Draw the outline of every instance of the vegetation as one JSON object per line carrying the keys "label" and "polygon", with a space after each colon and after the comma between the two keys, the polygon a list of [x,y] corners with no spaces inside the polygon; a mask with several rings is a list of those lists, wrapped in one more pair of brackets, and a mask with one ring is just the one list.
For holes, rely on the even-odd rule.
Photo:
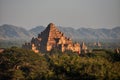
{"label": "vegetation", "polygon": [[28,50],[21,49],[16,47],[12,47],[12,48],[7,49],[2,53],[0,55],[0,80],[5,80],[9,79],[14,80],[52,80],[90,80],[119,80],[120,78],[120,54],[115,53],[109,50],[94,50],[93,53],[83,54],[84,55],[79,55],[70,51],[66,51],[65,53],[61,53],[60,51],[56,50],[52,50],[52,52],[42,55],[41,53],[37,54],[32,51]]}
{"label": "vegetation", "polygon": [[21,40],[0,40],[0,48],[9,48],[13,46],[21,47],[22,45],[23,44],[28,41],[24,40],[20,39]]}

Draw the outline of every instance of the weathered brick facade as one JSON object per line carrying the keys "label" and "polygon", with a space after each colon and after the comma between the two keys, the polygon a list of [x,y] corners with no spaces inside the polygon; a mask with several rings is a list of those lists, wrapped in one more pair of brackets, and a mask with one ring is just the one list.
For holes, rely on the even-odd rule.
{"label": "weathered brick facade", "polygon": [[46,52],[50,51],[55,48],[56,48],[62,51],[63,52],[67,50],[72,50],[70,51],[76,52],[80,54],[81,52],[81,48],[79,43],[73,43],[71,39],[67,37],[65,37],[65,35],[57,29],[55,25],[52,23],[50,23],[44,31],[37,35],[39,36],[36,38],[32,38],[31,42],[29,43],[24,44],[23,47],[24,48],[28,49],[32,49],[33,51],[37,53],[40,52]]}

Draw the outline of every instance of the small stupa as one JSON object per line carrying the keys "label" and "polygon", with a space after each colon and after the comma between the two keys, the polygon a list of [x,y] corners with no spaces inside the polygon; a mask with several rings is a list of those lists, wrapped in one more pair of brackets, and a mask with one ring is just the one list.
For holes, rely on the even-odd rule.
{"label": "small stupa", "polygon": [[83,53],[87,53],[87,49],[88,49],[84,42],[82,42],[81,47],[81,52]]}

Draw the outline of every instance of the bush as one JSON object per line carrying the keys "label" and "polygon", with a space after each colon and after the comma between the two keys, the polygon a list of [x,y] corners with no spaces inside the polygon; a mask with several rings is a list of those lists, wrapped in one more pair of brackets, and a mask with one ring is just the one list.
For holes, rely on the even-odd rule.
{"label": "bush", "polygon": [[47,53],[44,55],[40,56],[40,55],[33,52],[33,51],[21,49],[14,47],[16,48],[12,48],[6,49],[6,51],[5,52],[0,54],[0,80],[11,79],[18,79],[25,80],[23,79],[30,80],[70,80],[91,80],[99,80],[97,79],[104,80],[119,80],[120,78],[120,63],[118,54],[116,54],[110,51],[104,50],[97,53],[97,52],[92,53],[84,54],[84,56],[79,56],[75,53],[69,52],[71,51],[66,51],[65,53],[59,52],[61,51],[54,50],[50,53],[52,54]]}

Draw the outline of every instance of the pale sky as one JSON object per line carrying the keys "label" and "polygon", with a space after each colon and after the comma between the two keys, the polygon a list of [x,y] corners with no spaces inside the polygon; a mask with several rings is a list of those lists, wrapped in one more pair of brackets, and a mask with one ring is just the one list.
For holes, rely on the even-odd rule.
{"label": "pale sky", "polygon": [[51,22],[55,23],[55,25],[60,26],[71,27],[78,28],[82,27],[95,28],[102,28],[100,27],[110,28],[118,26],[120,26],[120,0],[0,0],[0,25],[7,24],[11,24],[17,26],[21,26],[27,28],[31,28],[40,25],[46,26]]}

